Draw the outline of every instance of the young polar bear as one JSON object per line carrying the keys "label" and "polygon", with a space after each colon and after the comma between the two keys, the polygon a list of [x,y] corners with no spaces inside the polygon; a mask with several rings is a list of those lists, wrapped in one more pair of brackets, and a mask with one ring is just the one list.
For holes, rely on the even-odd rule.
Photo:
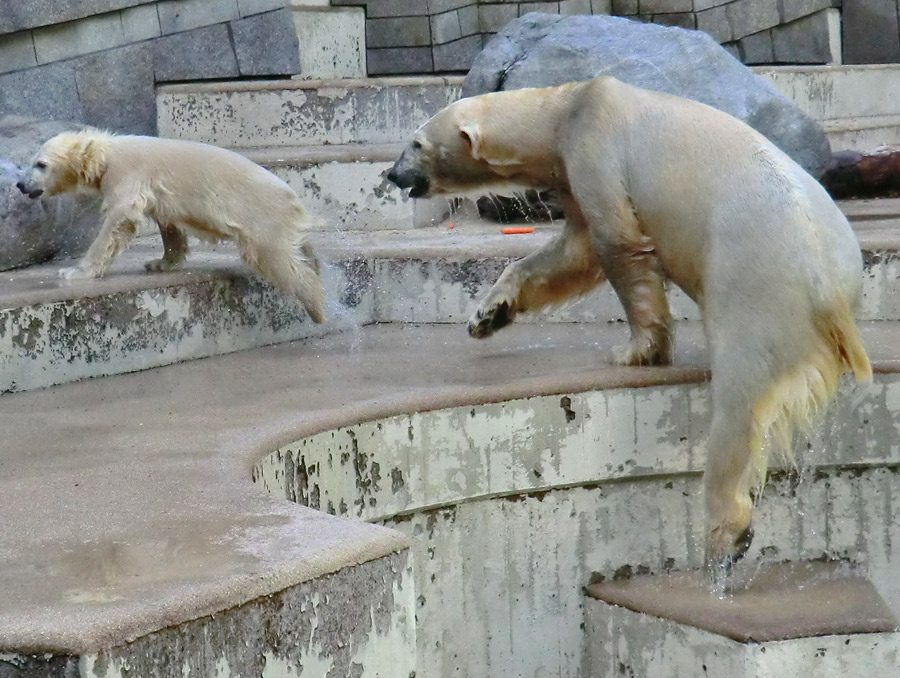
{"label": "young polar bear", "polygon": [[120,136],[94,130],[58,134],[44,144],[16,186],[33,200],[81,188],[102,193],[104,217],[100,232],[78,265],[59,271],[62,278],[89,278],[102,276],[142,225],[152,221],[159,227],[164,247],[163,258],[145,263],[148,271],[169,271],[180,267],[186,257],[188,234],[211,242],[230,238],[237,243],[243,261],[279,289],[299,299],[312,319],[318,323],[324,319],[324,301],[317,257],[303,235],[311,219],[290,187],[271,173],[236,153],[201,143],[140,136]]}
{"label": "young polar bear", "polygon": [[712,573],[728,567],[746,551],[752,537],[750,491],[764,481],[770,446],[788,453],[793,431],[828,403],[841,374],[851,370],[859,381],[870,378],[871,368],[852,316],[861,288],[862,258],[851,227],[820,185],[767,139],[728,114],[689,100],[636,88],[605,76],[591,80],[543,89],[524,89],[487,94],[454,102],[420,128],[387,177],[415,197],[460,193],[503,184],[559,191],[567,220],[561,235],[540,250],[509,266],[481,303],[467,326],[472,337],[483,338],[512,321],[518,312],[534,310],[588,290],[608,278],[622,302],[631,328],[631,342],[617,359],[623,365],[667,364],[672,360],[671,319],[663,282],[668,276],[699,305],[711,354],[713,415],[704,480],[707,515],[706,561]]}

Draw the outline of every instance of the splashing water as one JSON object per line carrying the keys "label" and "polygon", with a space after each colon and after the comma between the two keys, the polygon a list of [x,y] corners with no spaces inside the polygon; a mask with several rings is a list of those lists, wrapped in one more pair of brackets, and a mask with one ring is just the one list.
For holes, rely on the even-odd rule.
{"label": "splashing water", "polygon": [[[350,352],[358,352],[362,344],[362,336],[360,324],[351,310],[337,299],[331,298],[326,298],[325,307],[329,331],[341,333],[347,333],[350,337]],[[321,273],[323,280],[341,277],[342,273],[340,267],[333,263],[321,261]]]}

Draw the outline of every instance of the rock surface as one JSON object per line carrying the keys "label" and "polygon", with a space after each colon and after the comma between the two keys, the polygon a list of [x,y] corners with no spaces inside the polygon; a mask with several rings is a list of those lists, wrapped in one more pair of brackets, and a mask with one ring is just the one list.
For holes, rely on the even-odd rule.
{"label": "rock surface", "polygon": [[704,32],[637,22],[610,16],[566,16],[534,12],[512,21],[493,37],[475,60],[464,82],[462,96],[469,96],[492,91],[551,86],[605,74],[634,85],[690,98],[715,107],[739,118],[770,139],[815,177],[819,178],[830,158],[829,144],[822,128],[767,82],[738,61]]}
{"label": "rock surface", "polygon": [[77,257],[87,249],[99,227],[99,199],[83,195],[70,194],[53,197],[43,201],[32,200],[20,193],[15,185],[20,167],[26,165],[43,142],[57,133],[79,127],[76,123],[37,120],[15,116],[0,117],[0,270],[14,269],[54,259]]}

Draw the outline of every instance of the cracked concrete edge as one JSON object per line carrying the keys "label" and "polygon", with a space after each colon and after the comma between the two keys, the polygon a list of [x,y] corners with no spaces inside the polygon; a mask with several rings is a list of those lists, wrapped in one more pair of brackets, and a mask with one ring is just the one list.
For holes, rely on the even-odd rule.
{"label": "cracked concrete edge", "polygon": [[125,676],[180,675],[228,677],[302,674],[307,670],[318,676],[335,670],[339,675],[378,676],[406,676],[414,674],[416,661],[415,598],[410,552],[393,552],[300,582],[233,607],[146,634],[115,646],[71,648],[66,652],[0,654],[0,678],[40,675],[55,678],[121,678]]}
{"label": "cracked concrete edge", "polygon": [[391,87],[429,86],[438,87],[451,86],[460,88],[465,76],[401,76],[399,77],[379,77],[350,79],[302,80],[238,81],[218,82],[197,82],[160,85],[157,89],[158,95],[230,92],[246,92],[280,90],[301,90],[332,89],[345,90],[357,88],[366,89],[381,89]]}

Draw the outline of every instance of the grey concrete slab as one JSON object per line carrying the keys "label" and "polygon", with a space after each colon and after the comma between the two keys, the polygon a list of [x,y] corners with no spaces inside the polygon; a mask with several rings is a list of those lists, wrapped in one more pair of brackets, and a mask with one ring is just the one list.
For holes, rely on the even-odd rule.
{"label": "grey concrete slab", "polygon": [[767,563],[755,570],[738,570],[740,579],[726,597],[711,590],[703,572],[657,574],[596,583],[587,587],[587,595],[604,602],[692,626],[742,642],[766,642],[818,636],[863,633],[888,633],[898,628],[898,621],[870,581],[841,562],[792,562],[788,563]]}

